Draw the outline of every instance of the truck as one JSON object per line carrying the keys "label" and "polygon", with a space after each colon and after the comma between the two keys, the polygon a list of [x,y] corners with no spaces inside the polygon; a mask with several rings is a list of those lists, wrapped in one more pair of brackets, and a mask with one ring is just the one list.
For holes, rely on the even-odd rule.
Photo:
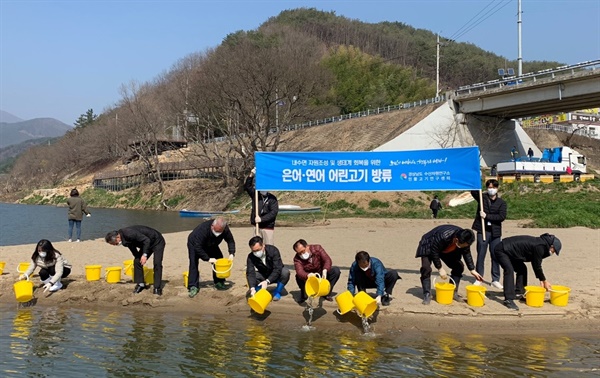
{"label": "truck", "polygon": [[541,158],[534,157],[530,158],[526,156],[506,161],[500,162],[496,164],[496,172],[499,177],[510,175],[514,175],[518,179],[523,175],[534,175],[534,182],[540,182],[540,175],[552,175],[555,181],[560,181],[560,175],[573,175],[574,181],[579,181],[581,174],[585,174],[587,171],[585,156],[566,146],[558,147],[544,149]]}

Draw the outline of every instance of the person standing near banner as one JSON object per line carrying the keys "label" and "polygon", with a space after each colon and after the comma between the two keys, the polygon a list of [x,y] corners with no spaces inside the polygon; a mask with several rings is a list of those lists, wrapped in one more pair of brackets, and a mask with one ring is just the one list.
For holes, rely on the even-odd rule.
{"label": "person standing near banner", "polygon": [[256,227],[255,235],[261,236],[265,245],[274,245],[274,228],[279,209],[277,197],[271,193],[266,191],[256,191],[255,186],[253,182],[256,171],[256,168],[253,168],[250,174],[245,181],[244,188],[248,194],[252,199],[252,208],[250,218],[251,224]]}
{"label": "person standing near banner", "polygon": [[[484,276],[485,257],[489,246],[490,254],[492,262],[491,275],[492,276],[491,285],[498,289],[503,289],[500,279],[500,267],[494,253],[495,247],[501,242],[502,230],[502,222],[506,219],[507,213],[507,205],[505,201],[498,196],[498,192],[499,184],[498,180],[490,179],[485,184],[488,191],[480,195],[480,191],[471,191],[471,195],[479,204],[472,227],[473,230],[477,232],[477,254],[476,271],[482,276]],[[481,281],[476,281],[474,285],[479,285]]]}

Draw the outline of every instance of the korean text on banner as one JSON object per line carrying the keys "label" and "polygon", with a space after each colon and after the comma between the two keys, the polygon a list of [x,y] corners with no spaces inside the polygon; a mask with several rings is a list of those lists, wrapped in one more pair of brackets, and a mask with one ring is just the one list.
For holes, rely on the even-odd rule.
{"label": "korean text on banner", "polygon": [[410,191],[433,190],[479,190],[481,186],[478,146],[429,150],[366,152],[255,152],[256,178],[256,189],[261,190],[302,191]]}

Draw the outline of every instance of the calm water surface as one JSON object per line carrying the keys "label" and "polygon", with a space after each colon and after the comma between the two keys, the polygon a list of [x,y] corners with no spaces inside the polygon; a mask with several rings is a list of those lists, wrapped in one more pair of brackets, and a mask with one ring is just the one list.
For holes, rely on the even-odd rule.
{"label": "calm water surface", "polygon": [[[68,239],[68,228],[67,207],[35,205],[9,204],[0,203],[0,246],[37,243],[41,239],[47,239],[53,242],[58,241],[64,241]],[[204,219],[198,218],[181,218],[177,211],[160,211],[90,208],[91,218],[84,218],[82,222],[82,240],[102,238],[107,232],[127,226],[138,224],[143,224],[159,230],[164,233],[191,230]]]}
{"label": "calm water surface", "polygon": [[315,330],[306,332],[301,326],[282,328],[250,318],[221,319],[207,316],[144,312],[42,307],[19,308],[15,306],[0,308],[0,376],[7,377],[296,377],[386,376],[492,377],[499,376],[562,377],[568,376],[597,377],[600,345],[597,335],[575,338],[569,336],[507,337],[395,331],[381,334],[365,335],[358,329],[319,328],[318,322],[314,322]]}

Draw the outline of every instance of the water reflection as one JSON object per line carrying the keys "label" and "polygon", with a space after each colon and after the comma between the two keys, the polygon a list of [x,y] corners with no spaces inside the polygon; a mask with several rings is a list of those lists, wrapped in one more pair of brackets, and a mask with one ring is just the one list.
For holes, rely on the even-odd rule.
{"label": "water reflection", "polygon": [[498,335],[461,335],[418,332],[391,331],[369,336],[356,329],[330,327],[311,332],[287,328],[281,324],[256,321],[252,319],[218,318],[199,315],[183,317],[177,314],[148,311],[110,311],[68,308],[45,308],[38,306],[25,309],[3,308],[0,312],[0,377],[38,376],[93,377],[146,377],[169,376],[252,377],[377,376],[449,376],[493,377],[500,372],[507,376],[598,376],[597,363],[600,340],[595,336],[573,337],[568,335],[503,337]]}

